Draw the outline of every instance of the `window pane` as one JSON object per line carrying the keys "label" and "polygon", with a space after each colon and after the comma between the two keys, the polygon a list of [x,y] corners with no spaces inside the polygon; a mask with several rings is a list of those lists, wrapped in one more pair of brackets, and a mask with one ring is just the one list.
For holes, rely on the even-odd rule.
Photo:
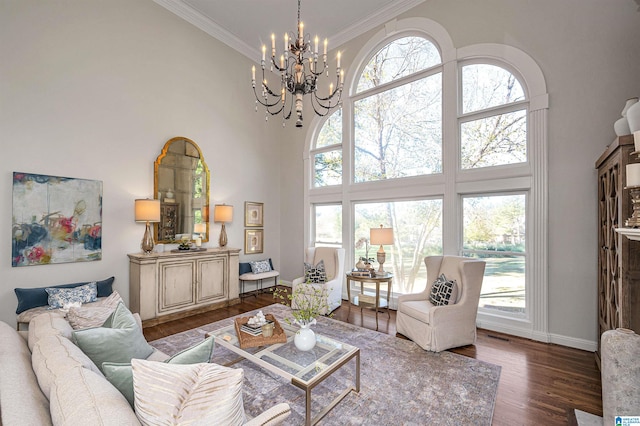
{"label": "window pane", "polygon": [[362,99],[354,103],[354,116],[355,126],[354,145],[355,157],[354,162],[356,182],[375,181],[410,176],[438,173],[442,172],[442,84],[441,73]]}
{"label": "window pane", "polygon": [[342,206],[339,204],[335,205],[315,205],[315,235],[314,240],[317,245],[331,245],[342,246]]}
{"label": "window pane", "polygon": [[475,64],[462,67],[463,113],[471,112],[493,107],[507,104],[525,99],[524,91],[519,81],[509,71],[497,66],[485,64]]}
{"label": "window pane", "polygon": [[337,109],[325,122],[318,135],[315,146],[318,148],[334,145],[342,143],[342,118],[341,109]]}
{"label": "window pane", "polygon": [[316,154],[314,155],[315,169],[315,178],[314,185],[317,187],[333,185],[338,185],[342,183],[342,150],[337,150]]}
{"label": "window pane", "polygon": [[464,197],[463,202],[463,255],[484,259],[487,263],[482,288],[479,306],[508,312],[525,313],[525,285],[526,269],[525,244],[526,198],[524,194],[514,195],[474,197]]}
{"label": "window pane", "polygon": [[471,169],[492,166],[521,163],[527,161],[526,109],[514,112],[501,114],[482,119],[461,123],[461,169]]}
{"label": "window pane", "polygon": [[388,44],[375,54],[364,69],[360,77],[357,88],[357,92],[363,91],[428,68],[441,63],[441,59],[438,49],[429,41],[420,37],[406,37],[394,41]]}
{"label": "window pane", "polygon": [[[443,204],[441,199],[402,201],[378,203],[360,203],[355,205],[354,243],[363,238],[368,242],[355,249],[354,260],[367,256],[374,259],[379,246],[373,247],[369,246],[370,228],[378,228],[381,224],[385,227],[392,227],[394,234],[394,245],[383,246],[386,256],[383,270],[394,273],[393,286],[393,292],[397,294],[418,292],[424,290],[426,283],[426,269],[424,265],[424,256],[442,254],[442,212]],[[378,264],[373,262],[377,270]]]}

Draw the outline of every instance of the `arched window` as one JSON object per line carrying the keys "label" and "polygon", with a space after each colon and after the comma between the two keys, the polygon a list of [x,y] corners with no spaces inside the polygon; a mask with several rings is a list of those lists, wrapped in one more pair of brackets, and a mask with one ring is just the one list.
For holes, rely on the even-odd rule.
{"label": "arched window", "polygon": [[451,254],[481,258],[487,262],[478,319],[483,327],[545,340],[546,330],[546,252],[546,122],[547,94],[541,70],[529,56],[510,46],[485,44],[455,49],[444,28],[427,18],[410,18],[386,26],[365,45],[355,59],[344,82],[346,97],[340,110],[317,125],[318,131],[311,138],[305,167],[310,178],[305,188],[305,201],[314,220],[306,221],[310,245],[333,244],[341,234],[341,243],[347,250],[347,271],[362,257],[375,258],[376,247],[355,243],[369,237],[370,229],[382,225],[394,230],[394,243],[384,247],[386,258],[384,269],[394,273],[392,307],[398,294],[422,291],[427,283],[423,257],[434,254]]}

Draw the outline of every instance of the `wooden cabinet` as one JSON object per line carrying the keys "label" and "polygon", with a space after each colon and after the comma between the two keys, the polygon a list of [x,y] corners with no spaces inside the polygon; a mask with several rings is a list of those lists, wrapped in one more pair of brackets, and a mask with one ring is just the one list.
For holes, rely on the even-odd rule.
{"label": "wooden cabinet", "polygon": [[132,311],[140,314],[144,326],[149,326],[185,316],[239,303],[239,286],[238,281],[239,263],[238,259],[239,249],[209,249],[199,252],[175,253],[129,254],[130,264],[130,306]]}
{"label": "wooden cabinet", "polygon": [[[629,192],[626,188],[626,164],[638,162],[637,156],[630,155],[634,150],[634,140],[632,135],[618,137],[600,157],[595,164],[598,171],[598,239],[599,248],[598,262],[598,342],[604,331],[617,328],[629,328],[640,334],[640,242],[632,241],[615,231],[616,228],[625,227],[625,221],[632,215],[632,205]],[[600,346],[599,342],[595,360],[600,364]]]}

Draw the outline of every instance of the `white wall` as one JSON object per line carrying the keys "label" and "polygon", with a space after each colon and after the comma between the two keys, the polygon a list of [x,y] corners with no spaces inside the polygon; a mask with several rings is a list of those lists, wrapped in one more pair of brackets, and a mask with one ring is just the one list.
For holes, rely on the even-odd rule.
{"label": "white wall", "polygon": [[[566,0],[562,1],[494,0],[479,1],[471,0],[429,0],[402,15],[397,19],[415,16],[429,18],[443,25],[452,38],[456,48],[478,43],[500,43],[517,47],[530,55],[540,65],[545,77],[550,98],[549,125],[549,331],[551,341],[583,348],[595,347],[597,336],[597,189],[595,161],[615,136],[613,126],[627,98],[640,95],[640,13],[634,0]],[[349,68],[354,57],[371,36],[381,28],[377,28],[338,48],[343,51],[343,64]],[[283,163],[298,164],[304,143],[304,135],[297,135],[294,149],[283,151]],[[304,213],[302,203],[295,204],[284,200],[289,208],[283,210],[283,223],[297,223]],[[302,233],[282,233],[282,251],[302,245]],[[287,180],[302,181],[302,167],[288,169]]]}
{"label": "white wall", "polygon": [[[242,248],[244,244],[244,201],[265,202],[265,253],[245,258],[272,257],[279,264],[280,208],[279,168],[281,164],[278,139],[281,129],[275,121],[267,124],[254,113],[250,77],[250,63],[246,58],[149,0],[70,1],[4,0],[0,4],[0,112],[1,145],[0,166],[0,242],[0,304],[0,320],[15,324],[15,287],[34,287],[104,278],[115,275],[115,288],[128,301],[128,253],[138,252],[144,226],[133,221],[133,199],[153,196],[153,163],[166,141],[175,136],[186,136],[199,144],[211,172],[211,203],[227,203],[235,206],[233,223],[227,225],[230,247]],[[99,180],[103,181],[103,257],[102,261],[11,268],[12,171],[19,171]],[[216,246],[220,227],[212,223],[210,246]]]}

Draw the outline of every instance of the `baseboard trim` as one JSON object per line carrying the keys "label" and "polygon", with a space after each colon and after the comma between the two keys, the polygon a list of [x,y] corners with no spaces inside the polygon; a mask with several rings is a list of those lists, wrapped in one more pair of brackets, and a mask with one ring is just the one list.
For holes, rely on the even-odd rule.
{"label": "baseboard trim", "polygon": [[598,346],[597,342],[584,339],[580,339],[572,337],[555,334],[550,334],[550,342],[556,344],[583,350],[591,352],[596,352]]}

